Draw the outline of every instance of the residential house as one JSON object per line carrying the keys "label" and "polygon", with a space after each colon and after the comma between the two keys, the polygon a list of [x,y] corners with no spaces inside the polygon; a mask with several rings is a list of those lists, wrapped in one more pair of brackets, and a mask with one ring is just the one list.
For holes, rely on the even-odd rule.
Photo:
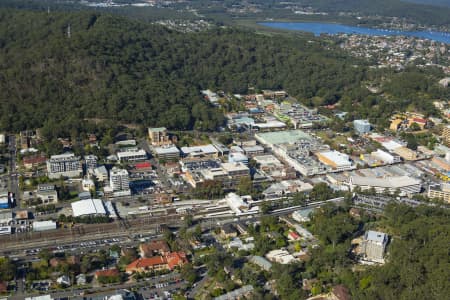
{"label": "residential house", "polygon": [[85,274],[80,274],[76,276],[76,284],[79,285],[85,285],[87,282]]}
{"label": "residential house", "polygon": [[23,160],[23,162],[25,169],[29,170],[45,164],[47,159],[44,155],[34,155],[32,156],[24,157]]}

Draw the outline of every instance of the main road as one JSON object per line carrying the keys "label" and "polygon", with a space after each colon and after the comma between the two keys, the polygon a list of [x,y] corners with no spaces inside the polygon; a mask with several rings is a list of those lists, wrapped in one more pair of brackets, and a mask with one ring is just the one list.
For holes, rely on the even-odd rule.
{"label": "main road", "polygon": [[9,163],[10,167],[9,172],[9,191],[13,193],[15,197],[15,205],[16,207],[20,207],[19,202],[20,195],[19,190],[19,182],[18,178],[19,175],[17,171],[17,164],[16,160],[17,154],[17,149],[16,136],[14,135],[9,135],[9,141],[8,148],[10,157],[10,161]]}

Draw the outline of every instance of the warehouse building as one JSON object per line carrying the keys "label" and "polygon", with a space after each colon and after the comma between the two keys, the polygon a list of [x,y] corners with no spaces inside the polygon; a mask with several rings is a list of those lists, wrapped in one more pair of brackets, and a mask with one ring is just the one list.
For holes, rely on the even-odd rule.
{"label": "warehouse building", "polygon": [[98,199],[85,199],[87,200],[82,200],[71,203],[74,218],[75,217],[86,216],[107,215],[104,205],[102,200]]}
{"label": "warehouse building", "polygon": [[417,179],[407,176],[397,176],[380,178],[376,177],[366,177],[355,175],[356,176],[351,176],[348,183],[351,190],[353,190],[358,186],[362,191],[371,189],[375,189],[376,193],[384,193],[387,191],[392,194],[398,190],[406,195],[410,195],[420,193],[421,189],[421,180]]}
{"label": "warehouse building", "polygon": [[353,164],[348,155],[341,153],[337,151],[333,150],[334,151],[327,151],[315,153],[320,162],[331,167],[333,170],[338,171],[344,171],[351,170],[356,168],[357,167]]}

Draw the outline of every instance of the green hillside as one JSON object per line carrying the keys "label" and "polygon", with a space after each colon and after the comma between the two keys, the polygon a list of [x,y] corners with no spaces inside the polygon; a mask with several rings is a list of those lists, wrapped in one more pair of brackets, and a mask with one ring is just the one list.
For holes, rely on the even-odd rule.
{"label": "green hillside", "polygon": [[[358,62],[345,56],[338,51],[325,50],[318,42],[310,43],[298,38],[270,37],[232,29],[223,29],[200,33],[184,34],[169,31],[165,28],[132,21],[119,17],[89,13],[44,13],[2,10],[0,14],[0,76],[0,127],[9,131],[44,126],[57,130],[79,126],[82,118],[104,118],[147,125],[160,125],[176,129],[197,128],[207,130],[215,129],[222,121],[221,114],[201,100],[200,89],[217,88],[236,93],[246,92],[249,85],[261,88],[284,88],[294,95],[304,98],[319,96],[330,102],[336,102],[348,90],[358,85],[364,75],[364,69],[352,66]],[[71,38],[66,32],[70,23]]]}

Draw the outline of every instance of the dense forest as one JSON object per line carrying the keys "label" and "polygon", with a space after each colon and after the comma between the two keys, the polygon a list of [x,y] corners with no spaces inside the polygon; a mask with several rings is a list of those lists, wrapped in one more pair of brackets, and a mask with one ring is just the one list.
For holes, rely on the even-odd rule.
{"label": "dense forest", "polygon": [[46,13],[4,10],[0,14],[0,88],[2,92],[0,96],[0,128],[8,130],[17,130],[45,126],[64,135],[64,128],[76,129],[83,118],[104,118],[146,125],[160,125],[175,129],[199,128],[205,130],[212,130],[222,123],[222,114],[201,100],[200,89],[217,88],[236,93],[245,93],[250,85],[261,88],[285,88],[293,95],[305,98],[319,96],[328,101],[337,101],[347,91],[359,86],[365,75],[365,68],[356,66],[358,62],[333,49],[327,50],[317,42],[309,42],[303,39],[278,36],[271,37],[234,29],[218,29],[202,33],[182,34],[160,27],[132,21],[119,17],[89,13]]}
{"label": "dense forest", "polygon": [[[224,123],[222,112],[201,99],[200,89],[219,89],[232,93],[247,93],[250,86],[259,89],[284,89],[304,103],[313,106],[341,103],[340,109],[352,112],[351,117],[369,117],[376,125],[385,120],[392,110],[415,109],[433,115],[432,99],[447,99],[450,91],[438,88],[437,82],[443,75],[441,70],[410,68],[401,72],[390,70],[372,70],[367,67],[367,62],[350,57],[331,40],[302,37],[295,34],[270,35],[232,28],[218,28],[203,32],[184,34],[161,27],[116,16],[86,12],[67,13],[6,10],[0,10],[0,104],[0,130],[14,131],[42,127],[46,137],[73,136],[72,132],[83,132],[86,125],[85,119],[139,124],[145,126],[165,126],[171,129],[186,129],[213,130]],[[383,88],[384,94],[372,95],[366,88],[367,83],[374,83]]]}
{"label": "dense forest", "polygon": [[[329,206],[315,213],[312,219],[312,231],[319,236],[323,243],[321,247],[315,250],[312,260],[306,266],[306,270],[303,276],[310,278],[318,278],[321,283],[333,285],[338,284],[343,284],[349,288],[353,299],[381,299],[385,300],[404,299],[447,299],[450,292],[448,283],[450,266],[448,245],[450,244],[448,217],[450,217],[448,209],[442,208],[425,207],[413,208],[403,205],[391,205],[382,217],[375,218],[365,214],[359,221],[349,217],[348,212],[338,207]],[[358,232],[358,224],[364,224],[364,229],[371,229],[380,230],[388,233],[390,237],[388,248],[386,265],[381,266],[369,266],[362,268],[354,267],[347,254],[350,247],[350,241],[354,232]]]}

